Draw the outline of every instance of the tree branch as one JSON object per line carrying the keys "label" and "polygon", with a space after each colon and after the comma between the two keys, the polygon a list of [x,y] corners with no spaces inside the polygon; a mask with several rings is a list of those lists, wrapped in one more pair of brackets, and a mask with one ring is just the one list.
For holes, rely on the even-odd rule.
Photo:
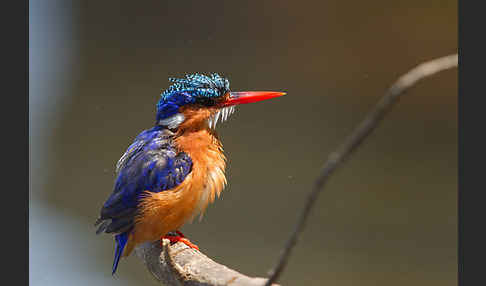
{"label": "tree branch", "polygon": [[[151,274],[159,281],[166,285],[203,286],[259,286],[264,284],[267,279],[249,277],[218,263],[215,262],[202,253],[192,249],[180,242],[170,246],[169,240],[164,239],[162,247],[160,241],[143,244],[135,249],[136,255],[142,259]],[[276,283],[271,285],[278,286]]]}
{"label": "tree branch", "polygon": [[182,243],[177,243],[171,246],[169,240],[163,240],[163,246],[160,245],[160,241],[152,243],[147,243],[135,249],[136,254],[143,260],[149,271],[157,280],[167,285],[215,286],[232,285],[230,286],[278,285],[273,283],[278,279],[285,268],[292,250],[296,244],[312,208],[320,192],[330,176],[352,153],[377,126],[380,121],[398,100],[400,95],[416,84],[420,80],[444,70],[458,66],[458,55],[454,54],[423,63],[401,76],[387,91],[371,112],[367,114],[365,118],[335,151],[331,153],[323,166],[305,203],[304,207],[276,265],[270,273],[269,279],[248,277],[236,271],[215,262],[200,252],[194,250]]}
{"label": "tree branch", "polygon": [[376,105],[366,116],[365,118],[337,149],[337,150],[329,155],[328,159],[323,166],[320,173],[315,182],[313,189],[307,199],[303,210],[292,233],[289,238],[276,265],[270,273],[270,278],[266,281],[265,286],[268,286],[277,281],[287,263],[292,250],[296,244],[299,237],[304,228],[306,221],[315,202],[323,187],[332,173],[336,170],[338,166],[346,160],[351,154],[378,125],[380,121],[398,100],[402,94],[420,80],[444,70],[458,66],[458,55],[454,54],[426,62],[419,65],[400,77],[387,91],[380,101]]}

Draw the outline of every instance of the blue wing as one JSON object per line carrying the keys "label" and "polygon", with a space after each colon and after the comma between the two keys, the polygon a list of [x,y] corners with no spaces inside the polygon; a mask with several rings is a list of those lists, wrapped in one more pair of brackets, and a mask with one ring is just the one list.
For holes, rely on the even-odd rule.
{"label": "blue wing", "polygon": [[117,266],[127,240],[127,236],[133,227],[138,204],[144,191],[159,192],[173,188],[180,184],[190,172],[192,167],[192,160],[186,153],[177,151],[172,142],[173,134],[170,130],[157,126],[139,134],[118,162],[116,170],[117,175],[113,192],[104,204],[95,225],[101,224],[96,231],[97,235],[103,232],[116,234],[115,239],[116,246],[113,273],[115,273]]}
{"label": "blue wing", "polygon": [[[186,153],[177,151],[172,142],[173,132],[158,126],[148,130],[142,132],[134,141],[117,163],[117,177],[115,183],[114,190],[101,209],[101,213],[97,223],[105,221],[96,232],[99,233],[103,232],[110,233],[119,233],[127,231],[133,226],[133,219],[136,214],[139,201],[144,191],[158,192],[174,188],[181,183],[190,172],[192,167],[192,160]],[[112,220],[109,224],[105,220]]]}

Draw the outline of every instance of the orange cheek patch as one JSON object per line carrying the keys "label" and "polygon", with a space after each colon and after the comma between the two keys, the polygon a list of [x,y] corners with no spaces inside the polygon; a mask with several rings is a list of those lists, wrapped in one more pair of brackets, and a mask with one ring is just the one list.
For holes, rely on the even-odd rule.
{"label": "orange cheek patch", "polygon": [[211,115],[217,111],[217,108],[208,107],[206,108],[201,108],[194,106],[184,106],[179,108],[179,112],[183,114],[185,118],[184,122],[179,126],[179,129],[184,130],[191,130],[204,129],[208,119],[212,116]]}

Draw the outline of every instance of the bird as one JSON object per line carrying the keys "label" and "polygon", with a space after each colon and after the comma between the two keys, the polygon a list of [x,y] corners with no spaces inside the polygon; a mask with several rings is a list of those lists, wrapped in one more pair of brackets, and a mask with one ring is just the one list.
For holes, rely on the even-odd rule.
{"label": "bird", "polygon": [[135,247],[143,243],[157,241],[163,238],[169,239],[171,243],[181,242],[198,251],[198,246],[189,241],[179,230],[182,225],[198,216],[202,218],[207,206],[220,196],[227,183],[225,175],[226,159],[220,139],[216,131],[217,123],[225,121],[235,112],[236,105],[250,103],[278,97],[286,94],[285,92],[265,91],[256,91],[234,92],[230,91],[228,79],[216,73],[209,74],[193,73],[180,78],[169,78],[170,86],[162,92],[156,107],[155,123],[153,128],[142,131],[134,140],[117,162],[113,190],[101,208],[99,216],[95,223],[97,227],[96,234],[107,233],[113,236],[115,245],[112,275],[115,275],[121,257],[129,256]]}

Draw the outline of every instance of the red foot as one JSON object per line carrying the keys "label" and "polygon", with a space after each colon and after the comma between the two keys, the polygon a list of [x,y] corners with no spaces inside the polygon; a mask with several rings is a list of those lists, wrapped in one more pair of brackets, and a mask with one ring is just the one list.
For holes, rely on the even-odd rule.
{"label": "red foot", "polygon": [[183,243],[190,247],[190,248],[195,249],[199,251],[199,247],[196,245],[192,243],[179,231],[174,231],[178,234],[177,236],[167,235],[166,235],[161,238],[166,239],[167,239],[172,243],[182,242]]}

